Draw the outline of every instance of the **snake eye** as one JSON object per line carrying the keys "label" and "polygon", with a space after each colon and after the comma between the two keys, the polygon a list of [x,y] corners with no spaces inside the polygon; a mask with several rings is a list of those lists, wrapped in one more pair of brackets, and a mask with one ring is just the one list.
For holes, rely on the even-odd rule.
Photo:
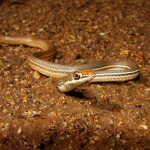
{"label": "snake eye", "polygon": [[74,79],[77,80],[81,78],[81,74],[77,72],[75,72],[74,75]]}

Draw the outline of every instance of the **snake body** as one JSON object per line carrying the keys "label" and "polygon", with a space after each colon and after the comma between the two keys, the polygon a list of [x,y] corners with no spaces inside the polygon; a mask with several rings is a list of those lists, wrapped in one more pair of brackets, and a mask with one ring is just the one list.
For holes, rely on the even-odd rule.
{"label": "snake body", "polygon": [[55,46],[53,45],[51,41],[47,40],[43,40],[31,37],[12,37],[0,35],[0,42],[2,43],[6,43],[14,45],[18,45],[20,44],[39,48],[43,50],[44,51],[34,53],[34,54],[28,57],[28,62],[30,67],[35,70],[47,76],[56,77],[54,78],[59,78],[58,85],[59,90],[62,92],[67,92],[76,88],[80,85],[86,82],[122,82],[131,80],[135,78],[139,75],[140,71],[138,65],[134,62],[130,60],[107,61],[102,61],[91,63],[84,64],[80,65],[68,65],[58,64],[47,61],[51,59],[55,56],[56,52]]}

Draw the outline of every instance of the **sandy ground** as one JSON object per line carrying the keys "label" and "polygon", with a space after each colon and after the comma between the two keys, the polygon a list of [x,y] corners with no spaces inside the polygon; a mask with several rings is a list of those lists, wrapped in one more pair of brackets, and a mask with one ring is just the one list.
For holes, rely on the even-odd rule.
{"label": "sandy ground", "polygon": [[33,71],[28,65],[26,60],[29,55],[40,49],[23,46],[14,46],[0,43],[0,149],[10,149],[12,150],[19,149],[88,149],[92,150],[101,149],[129,149],[146,150],[150,149],[150,37],[150,0],[59,0],[0,0],[0,34],[12,36],[33,36],[41,38],[51,39],[58,51],[56,59],[52,60],[56,63],[71,64],[77,64],[101,60],[132,59],[140,66],[141,70],[140,77],[132,81],[124,83],[109,83],[93,84],[82,87],[73,92],[66,94],[59,92],[56,86],[58,80],[49,78],[42,75],[37,79]]}

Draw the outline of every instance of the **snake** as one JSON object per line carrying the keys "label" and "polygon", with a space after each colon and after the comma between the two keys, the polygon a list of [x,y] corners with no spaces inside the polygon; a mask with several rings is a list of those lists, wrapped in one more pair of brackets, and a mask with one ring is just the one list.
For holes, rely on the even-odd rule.
{"label": "snake", "polygon": [[20,36],[16,37],[10,36],[0,35],[0,42],[3,43],[14,45],[24,45],[37,48],[42,49],[42,51],[36,52],[29,56],[27,60],[30,67],[34,70],[46,76],[49,76],[54,78],[58,78],[58,82],[57,85],[60,92],[68,92],[77,88],[83,84],[88,83],[110,82],[124,82],[132,80],[139,76],[140,72],[140,69],[138,65],[133,61],[129,59],[125,60],[101,60],[96,62],[92,62],[78,65],[66,65],[62,64],[54,63],[50,61],[56,54],[56,48],[53,43],[49,40],[36,38],[37,37],[24,37]]}

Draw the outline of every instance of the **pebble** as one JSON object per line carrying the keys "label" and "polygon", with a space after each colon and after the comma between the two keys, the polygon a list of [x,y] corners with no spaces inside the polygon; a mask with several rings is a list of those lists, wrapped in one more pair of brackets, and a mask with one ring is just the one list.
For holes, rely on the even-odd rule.
{"label": "pebble", "polygon": [[12,25],[12,28],[17,31],[21,28],[17,25]]}
{"label": "pebble", "polygon": [[39,28],[38,30],[39,32],[43,32],[44,30],[44,28]]}
{"label": "pebble", "polygon": [[20,134],[22,132],[22,128],[20,126],[18,130],[17,129],[17,134]]}
{"label": "pebble", "polygon": [[48,115],[49,117],[53,117],[52,118],[57,116],[58,115],[54,112],[50,112]]}
{"label": "pebble", "polygon": [[148,126],[146,125],[139,125],[139,128],[147,130],[148,128]]}
{"label": "pebble", "polygon": [[39,79],[41,76],[39,72],[36,71],[35,70],[33,75],[35,79]]}
{"label": "pebble", "polygon": [[129,55],[131,51],[127,49],[121,49],[120,54],[121,55]]}
{"label": "pebble", "polygon": [[100,31],[99,35],[103,36],[107,34],[105,32],[101,32]]}

